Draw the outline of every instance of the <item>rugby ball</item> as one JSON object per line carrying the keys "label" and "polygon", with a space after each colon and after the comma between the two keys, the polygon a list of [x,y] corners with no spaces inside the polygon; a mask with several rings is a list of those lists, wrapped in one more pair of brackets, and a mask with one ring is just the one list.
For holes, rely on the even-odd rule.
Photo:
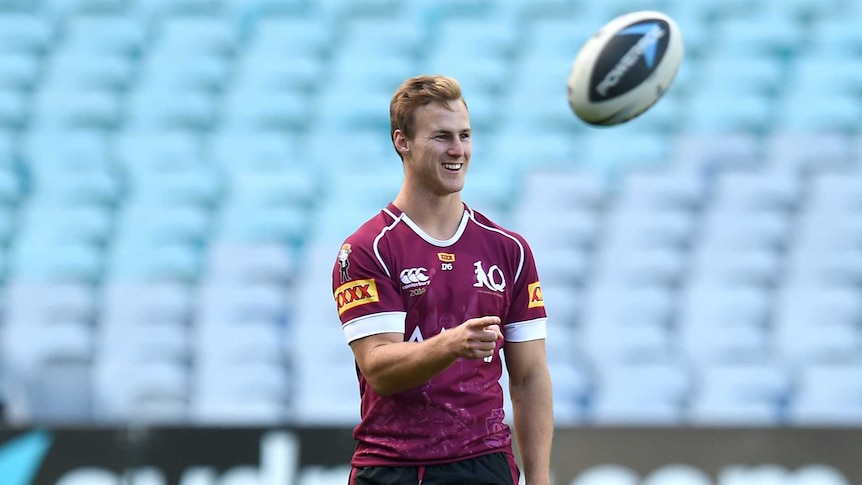
{"label": "rugby ball", "polygon": [[678,26],[668,15],[653,11],[638,11],[619,16],[606,24],[582,46],[573,63],[567,83],[569,104],[573,112],[581,119],[589,124],[607,126],[621,124],[642,114],[660,99],[669,88],[682,61],[684,46]]}

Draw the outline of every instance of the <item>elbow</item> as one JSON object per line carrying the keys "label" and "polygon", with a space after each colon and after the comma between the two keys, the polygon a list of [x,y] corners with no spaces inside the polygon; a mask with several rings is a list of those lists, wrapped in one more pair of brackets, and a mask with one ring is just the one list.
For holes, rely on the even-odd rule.
{"label": "elbow", "polygon": [[376,394],[383,397],[387,397],[397,393],[400,389],[396,389],[390,381],[377,374],[372,372],[370,373],[363,373],[367,384]]}

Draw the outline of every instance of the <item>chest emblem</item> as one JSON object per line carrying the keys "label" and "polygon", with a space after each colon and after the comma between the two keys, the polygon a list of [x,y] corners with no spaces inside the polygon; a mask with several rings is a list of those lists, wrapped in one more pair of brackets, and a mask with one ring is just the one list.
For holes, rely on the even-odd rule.
{"label": "chest emblem", "polygon": [[482,261],[476,261],[474,264],[476,281],[474,282],[473,286],[479,288],[486,288],[496,292],[502,292],[505,290],[506,284],[505,278],[501,269],[496,265],[491,266],[487,272],[484,270]]}

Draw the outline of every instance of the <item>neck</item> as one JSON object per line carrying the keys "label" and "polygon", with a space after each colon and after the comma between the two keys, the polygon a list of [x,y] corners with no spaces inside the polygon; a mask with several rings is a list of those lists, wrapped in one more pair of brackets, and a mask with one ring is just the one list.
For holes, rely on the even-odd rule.
{"label": "neck", "polygon": [[424,197],[411,194],[403,186],[393,204],[405,214],[427,234],[435,239],[446,240],[454,236],[461,222],[464,210],[459,192],[443,196],[428,196]]}

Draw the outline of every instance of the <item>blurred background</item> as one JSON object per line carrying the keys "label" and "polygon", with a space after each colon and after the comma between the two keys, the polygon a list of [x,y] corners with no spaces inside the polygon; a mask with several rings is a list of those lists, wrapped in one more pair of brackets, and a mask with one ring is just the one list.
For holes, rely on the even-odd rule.
{"label": "blurred background", "polygon": [[[7,426],[352,426],[358,418],[358,395],[351,354],[341,333],[331,294],[330,271],[342,240],[396,195],[403,171],[389,140],[388,101],[404,78],[423,73],[444,73],[460,80],[474,126],[474,153],[464,197],[468,204],[528,238],[535,252],[550,320],[547,345],[554,383],[556,418],[561,429],[606,426],[769,428],[854,427],[862,423],[862,182],[860,140],[862,105],[862,0],[187,0],[0,0],[0,387]],[[621,127],[593,129],[576,119],[566,103],[566,81],[573,58],[587,37],[618,14],[641,9],[661,10],[678,21],[687,50],[672,88],[649,112]]]}

